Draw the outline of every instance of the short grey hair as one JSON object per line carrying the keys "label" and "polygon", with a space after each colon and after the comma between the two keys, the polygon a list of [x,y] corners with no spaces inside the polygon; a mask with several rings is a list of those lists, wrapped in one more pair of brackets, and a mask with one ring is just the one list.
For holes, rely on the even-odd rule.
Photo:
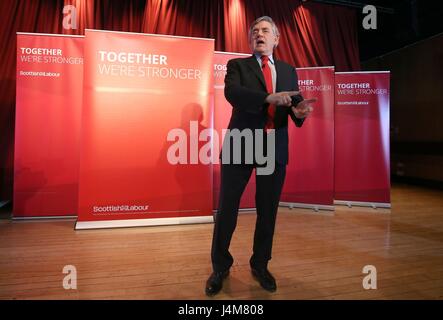
{"label": "short grey hair", "polygon": [[250,41],[252,36],[252,31],[255,26],[256,25],[261,22],[264,21],[266,21],[270,23],[272,27],[272,30],[275,36],[279,36],[279,31],[275,23],[271,17],[267,16],[263,16],[258,18],[251,24],[249,31],[248,38]]}

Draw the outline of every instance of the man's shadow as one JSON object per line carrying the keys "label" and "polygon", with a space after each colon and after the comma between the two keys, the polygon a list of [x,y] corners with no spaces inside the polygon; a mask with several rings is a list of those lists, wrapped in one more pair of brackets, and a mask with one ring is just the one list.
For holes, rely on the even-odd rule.
{"label": "man's shadow", "polygon": [[[211,138],[205,138],[201,142],[199,138],[201,132],[208,128],[203,124],[205,116],[201,105],[197,103],[187,103],[181,110],[181,118],[179,127],[177,129],[182,129],[182,136],[186,136],[186,141],[180,138],[180,148],[175,150],[175,152],[170,152],[170,148],[176,146],[179,140],[176,136],[174,141],[167,141],[163,146],[159,156],[157,168],[160,170],[167,170],[171,172],[177,183],[179,185],[180,191],[174,195],[170,205],[182,212],[178,215],[188,216],[193,212],[198,213],[208,198],[212,199],[211,186],[212,188],[212,171],[209,167],[203,169],[200,157],[200,151],[206,144],[206,147],[211,144]],[[176,164],[171,163],[171,159],[168,159],[168,151],[170,157],[176,160],[179,156],[181,161]],[[211,167],[212,163],[205,165]]]}

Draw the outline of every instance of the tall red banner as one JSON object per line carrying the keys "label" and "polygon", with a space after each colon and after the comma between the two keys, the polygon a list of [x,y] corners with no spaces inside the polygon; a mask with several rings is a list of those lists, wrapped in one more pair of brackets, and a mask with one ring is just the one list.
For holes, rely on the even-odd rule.
{"label": "tall red banner", "polygon": [[358,72],[354,73],[337,73],[335,78],[336,86],[335,135],[335,199],[347,203],[385,207],[390,207],[390,167],[389,120],[389,104],[390,76],[389,72]]}
{"label": "tall red banner", "polygon": [[78,161],[83,82],[83,37],[74,36],[17,33],[17,66],[16,107],[13,214],[14,217],[40,217],[77,215],[78,182]]}
{"label": "tall red banner", "polygon": [[[244,58],[251,55],[247,54],[222,52],[215,52],[214,57],[214,129],[219,139],[218,147],[221,147],[224,138],[223,129],[227,129],[231,115],[232,107],[226,99],[224,95],[224,81],[226,73],[226,66],[229,60],[237,58]],[[246,209],[255,208],[255,175],[251,175],[250,181],[245,189],[241,199],[240,206],[241,209]],[[214,192],[213,197],[213,208],[218,210],[220,187],[220,163],[214,163],[213,168],[213,188]],[[215,150],[219,155],[219,150]]]}
{"label": "tall red banner", "polygon": [[211,96],[213,92],[213,60],[214,40],[105,31],[85,30],[85,66],[82,135],[80,163],[78,229],[89,228],[204,222],[212,221],[212,166],[205,156],[211,145],[212,125]]}
{"label": "tall red banner", "polygon": [[333,210],[334,198],[334,67],[318,67],[314,68],[297,68],[298,82],[301,93],[305,99],[314,98],[318,99],[314,106],[314,111],[305,121],[302,127],[298,128],[293,125],[289,125],[289,158],[285,183],[281,198],[281,205]]}

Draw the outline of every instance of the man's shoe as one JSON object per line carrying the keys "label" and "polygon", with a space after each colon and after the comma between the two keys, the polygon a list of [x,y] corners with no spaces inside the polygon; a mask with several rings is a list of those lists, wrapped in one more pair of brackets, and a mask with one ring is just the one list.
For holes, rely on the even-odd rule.
{"label": "man's shoe", "polygon": [[261,287],[270,292],[275,292],[277,288],[275,279],[266,267],[262,269],[251,269],[252,273],[252,274],[256,280],[260,283]]}
{"label": "man's shoe", "polygon": [[229,274],[229,270],[221,272],[213,272],[208,279],[206,283],[206,287],[205,289],[206,295],[211,296],[215,295],[216,294],[221,290],[223,285],[223,281]]}

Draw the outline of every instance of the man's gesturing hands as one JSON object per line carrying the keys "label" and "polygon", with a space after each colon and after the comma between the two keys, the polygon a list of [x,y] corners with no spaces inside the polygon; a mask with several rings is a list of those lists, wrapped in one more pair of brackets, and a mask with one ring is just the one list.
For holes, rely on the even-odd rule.
{"label": "man's gesturing hands", "polygon": [[[292,102],[291,99],[292,96],[298,95],[301,93],[298,91],[285,91],[281,92],[275,93],[268,95],[265,101],[270,104],[278,106],[284,106],[291,107]],[[292,110],[295,116],[301,119],[307,117],[313,110],[312,104],[318,100],[315,98],[312,99],[308,99],[304,100],[297,104],[297,106],[292,106]]]}
{"label": "man's gesturing hands", "polygon": [[300,94],[300,92],[298,91],[282,91],[284,92],[272,93],[274,94],[269,94],[265,100],[267,103],[278,106],[285,106],[290,107],[291,105],[291,97]]}
{"label": "man's gesturing hands", "polygon": [[313,99],[307,99],[302,101],[297,104],[297,106],[292,106],[292,110],[294,114],[297,118],[302,119],[308,116],[313,110],[312,104],[318,100],[315,98],[311,98]]}

